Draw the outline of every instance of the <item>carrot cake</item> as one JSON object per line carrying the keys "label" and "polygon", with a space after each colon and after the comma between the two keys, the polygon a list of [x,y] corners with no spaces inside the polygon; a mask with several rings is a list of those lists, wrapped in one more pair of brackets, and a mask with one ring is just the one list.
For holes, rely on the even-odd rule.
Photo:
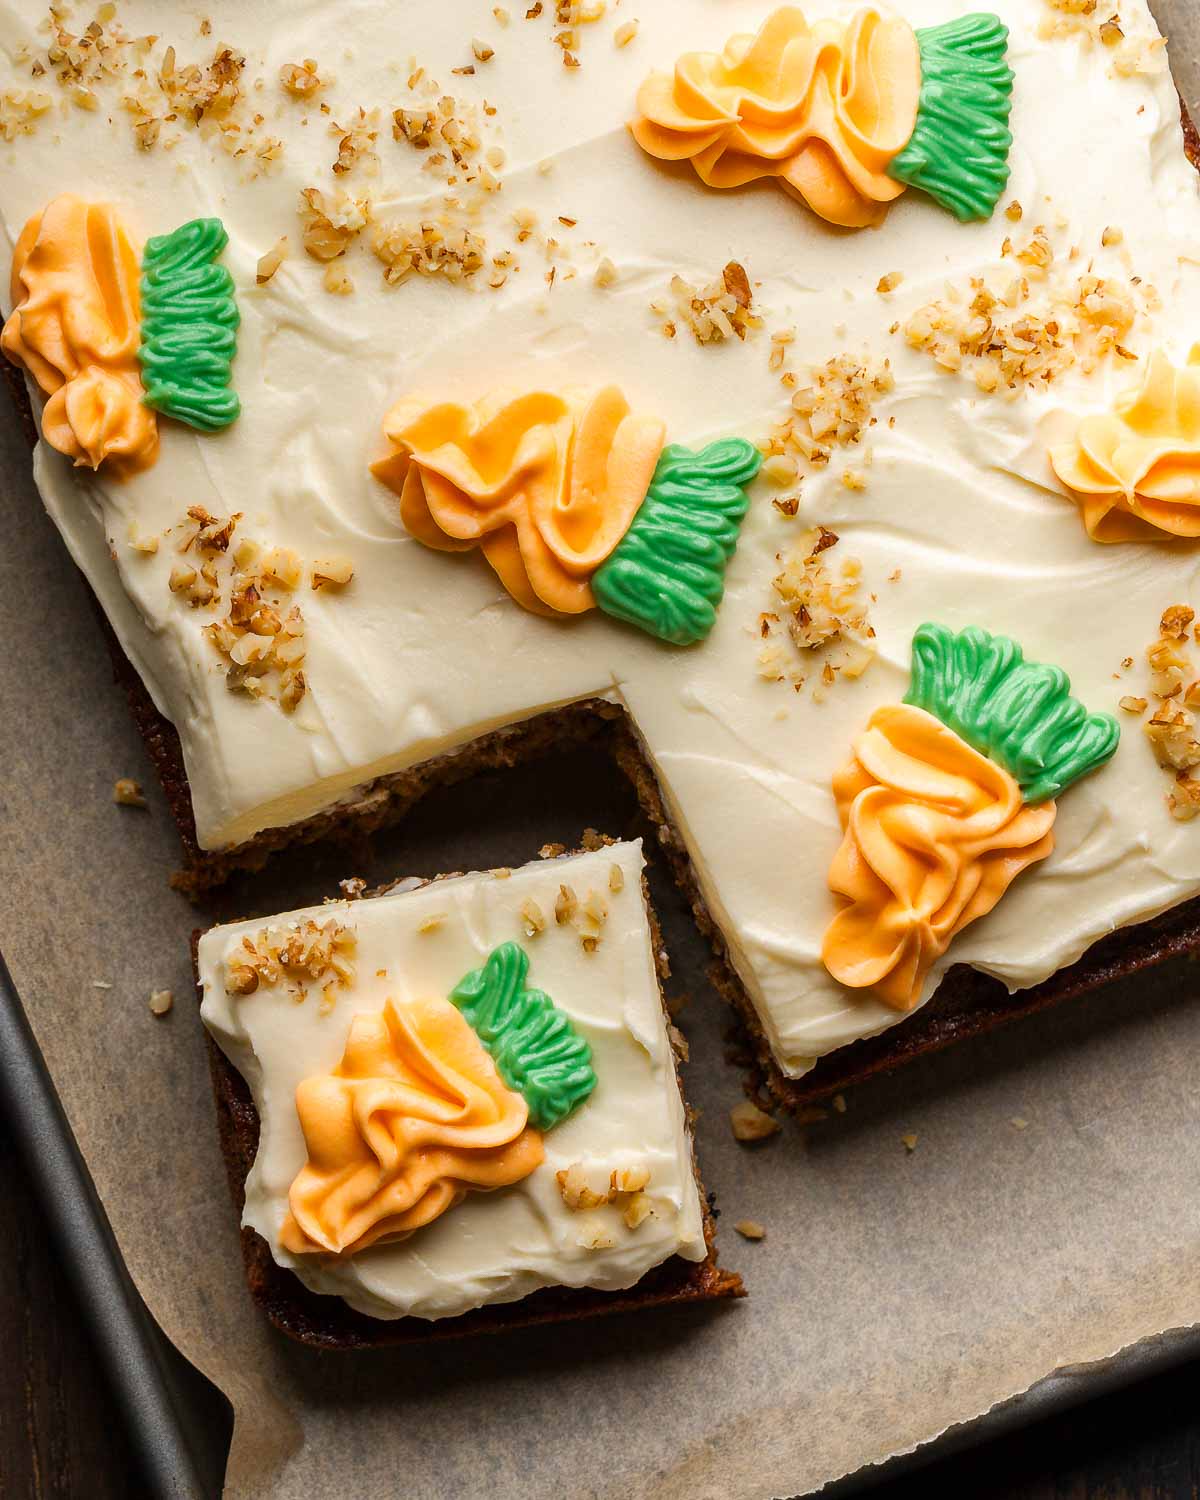
{"label": "carrot cake", "polygon": [[[853,1043],[895,1061],[953,964],[1017,992],[1048,983],[1106,935],[1178,911],[1200,893],[1195,548],[1200,527],[1199,198],[1162,39],[1143,0],[1089,10],[1062,0],[1001,0],[978,14],[951,0],[864,7],[674,0],[420,7],[399,34],[389,5],[311,6],[287,24],[223,0],[172,20],[141,0],[90,6],[12,4],[0,80],[0,213],[13,266],[2,348],[23,376],[38,424],[37,486],[136,673],[143,717],[190,845],[193,887],[330,827],[386,821],[431,782],[545,747],[584,724],[609,723],[727,964],[723,981],[747,1013],[783,1098]],[[1147,928],[1121,961],[1142,962],[1168,948]],[[983,1012],[968,998],[941,1039],[971,1031]]]}

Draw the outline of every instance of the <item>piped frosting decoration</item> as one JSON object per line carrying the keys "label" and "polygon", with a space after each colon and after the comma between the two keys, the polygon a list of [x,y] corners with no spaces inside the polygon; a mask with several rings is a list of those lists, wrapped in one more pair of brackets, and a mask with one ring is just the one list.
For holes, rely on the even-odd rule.
{"label": "piped frosting decoration", "polygon": [[196,219],[147,243],[140,269],[137,250],[115,207],[64,193],[26,223],[14,252],[11,288],[13,310],[0,335],[0,346],[9,359],[27,370],[48,398],[42,413],[42,437],[81,467],[106,468],[121,478],[152,465],[158,455],[158,428],[153,409],[207,433],[227,425],[239,415],[240,404],[230,385],[239,316],[231,273],[214,262],[229,238],[218,218]]}
{"label": "piped frosting decoration", "polygon": [[697,452],[675,444],[663,450],[663,423],[633,413],[619,389],[609,386],[593,394],[540,392],[490,395],[470,406],[409,396],[394,404],[383,423],[390,454],[371,465],[373,474],[400,498],[400,519],[413,537],[435,550],[466,551],[478,546],[516,603],[546,617],[570,616],[596,608],[675,645],[689,645],[708,636],[723,593],[724,577],[748,504],[744,488],[762,465],[759,450],[743,439],[720,440]]}
{"label": "piped frosting decoration", "polygon": [[485,1045],[506,1085],[524,1097],[533,1124],[543,1132],[552,1129],[588,1098],[597,1085],[590,1048],[566,1016],[543,991],[526,986],[529,959],[519,944],[508,942],[494,949],[482,967],[466,975],[449,996]]}
{"label": "piped frosting decoration", "polygon": [[1007,181],[1012,74],[1004,60],[1008,32],[993,15],[977,15],[915,33],[901,18],[885,18],[873,7],[858,11],[848,25],[826,19],[811,26],[799,6],[781,6],[766,19],[757,35],[735,35],[720,53],[691,52],[680,57],[672,74],[654,72],[640,88],[631,132],[645,152],[663,161],[689,161],[705,185],[726,190],[771,176],[828,222],[848,229],[877,224],[907,184],[918,185],[960,218],[989,217]]}
{"label": "piped frosting decoration", "polygon": [[992,909],[1018,873],[1052,852],[1056,803],[1024,804],[1016,779],[920,708],[904,704],[876,709],[863,733],[854,740],[852,758],[834,775],[833,788],[844,836],[830,870],[829,884],[842,906],[824,934],[821,958],[834,978],[851,988],[869,988],[889,1006],[907,1012],[919,1002],[925,975],[960,930]]}
{"label": "piped frosting decoration", "polygon": [[137,358],[139,330],[138,260],[134,245],[115,208],[64,193],[26,223],[15,247],[11,283],[12,310],[0,336],[0,346],[9,359],[26,370],[47,397],[40,424],[45,441],[80,466],[96,470],[103,463],[121,478],[152,465],[159,449],[156,418],[145,405]]}
{"label": "piped frosting decoration", "polygon": [[670,445],[662,452],[645,500],[630,527],[591,582],[600,609],[674,645],[689,645],[704,639],[712,629],[723,594],[725,569],[736,547],[740,526],[749,505],[745,489],[763,464],[760,452],[744,439],[719,440],[696,452],[681,445]]}
{"label": "piped frosting decoration", "polygon": [[590,396],[536,391],[522,395],[492,394],[471,406],[410,396],[397,401],[385,419],[384,432],[393,452],[372,466],[372,472],[399,496],[401,519],[410,533],[428,547],[462,552],[478,546],[512,597],[530,611],[545,615],[576,614],[595,607],[589,579],[626,531],[646,493],[663,443],[663,423],[633,414],[619,389],[608,387]]}
{"label": "piped frosting decoration", "polygon": [[206,433],[233,423],[240,411],[239,397],[229,388],[240,320],[232,275],[215,261],[228,243],[228,236],[219,218],[192,219],[171,233],[151,238],[144,249],[141,280],[142,342],[139,351],[148,406]]}
{"label": "piped frosting decoration", "polygon": [[964,927],[992,909],[1019,873],[1052,852],[1057,793],[1113,756],[1120,728],[1110,716],[1090,713],[1069,694],[1069,681],[1061,670],[1025,661],[1017,643],[972,626],[957,633],[928,623],[914,635],[912,684],[903,704],[879,707],[854,743],[850,760],[834,775],[833,790],[844,835],[828,877],[839,908],[823,936],[822,959],[832,977],[851,988],[869,988],[888,1005],[905,1012],[919,1003],[928,971]]}
{"label": "piped frosting decoration", "polygon": [[330,1074],[305,1079],[296,1090],[296,1104],[308,1157],[289,1190],[289,1213],[280,1232],[280,1243],[294,1254],[352,1255],[378,1243],[403,1240],[459,1203],[468,1191],[498,1189],[526,1178],[545,1159],[541,1134],[527,1123],[529,1112],[523,1097],[506,1086],[477,1036],[455,1007],[440,999],[385,1005],[382,1011],[354,1016],[341,1061]]}
{"label": "piped frosting decoration", "polygon": [[1200,537],[1200,345],[1195,345],[1185,366],[1175,367],[1161,348],[1149,356],[1141,385],[1119,395],[1111,411],[1082,417],[1071,440],[1051,447],[1048,455],[1055,474],[1073,493],[1089,537],[1105,543]]}
{"label": "piped frosting decoration", "polygon": [[1070,679],[1061,668],[1025,661],[1021,647],[1013,640],[973,626],[956,633],[939,624],[925,623],[913,634],[911,683],[904,702],[921,707],[1017,778],[1024,800],[1034,803],[1059,795],[1067,786],[1110,760],[1119,744],[1120,727],[1111,714],[1091,713],[1070,694]]}

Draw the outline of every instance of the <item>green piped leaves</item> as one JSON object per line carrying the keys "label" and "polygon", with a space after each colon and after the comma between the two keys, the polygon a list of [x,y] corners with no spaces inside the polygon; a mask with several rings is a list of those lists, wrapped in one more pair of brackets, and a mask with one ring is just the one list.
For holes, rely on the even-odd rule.
{"label": "green piped leaves", "polygon": [[144,250],[141,280],[142,341],[139,350],[146,405],[202,431],[211,432],[229,425],[240,413],[240,402],[230,385],[239,321],[233,278],[226,268],[215,263],[229,239],[219,218],[192,220],[169,234],[150,238]]}
{"label": "green piped leaves", "polygon": [[1070,693],[1070,682],[1063,669],[1025,661],[1020,646],[1008,637],[992,635],[979,627],[968,627],[957,633],[937,624],[923,624],[913,636],[911,687],[903,701],[928,711],[978,751],[1000,764],[1018,781],[1025,800],[1033,804],[1056,796],[1074,781],[1107,762],[1116,751],[1120,733],[1118,722],[1108,714],[1090,713]]}
{"label": "green piped leaves", "polygon": [[532,1125],[545,1132],[557,1125],[591,1094],[597,1083],[589,1045],[575,1030],[570,1020],[543,991],[525,987],[529,958],[518,944],[509,941],[494,949],[481,968],[471,972],[453,990],[449,999],[459,1009],[492,1058],[505,1085],[524,1096]]}
{"label": "green piped leaves", "polygon": [[1009,177],[1008,154],[1013,140],[1008,128],[1014,75],[1006,60],[1008,31],[996,15],[976,12],[945,24],[916,30],[921,62],[921,81],[916,125],[908,142],[886,168],[890,177],[922,189],[960,220],[985,219],[991,215]]}
{"label": "green piped leaves", "polygon": [[663,449],[646,497],[624,537],[591,579],[598,608],[674,645],[690,645],[708,637],[723,595],[725,569],[735,549],[741,524],[749,503],[744,489],[761,468],[762,454],[743,438],[715,441],[698,452],[676,444]]}

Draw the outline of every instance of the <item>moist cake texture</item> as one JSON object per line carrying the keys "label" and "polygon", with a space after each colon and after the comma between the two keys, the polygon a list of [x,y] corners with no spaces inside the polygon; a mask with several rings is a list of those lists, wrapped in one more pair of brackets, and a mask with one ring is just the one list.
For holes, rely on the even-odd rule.
{"label": "moist cake texture", "polygon": [[[310,9],[287,25],[219,3],[172,35],[153,5],[108,6],[89,47],[82,9],[51,35],[42,6],[18,3],[6,49],[0,211],[9,248],[50,199],[69,193],[114,204],[137,248],[193,218],[219,218],[240,321],[232,373],[241,415],[213,432],[162,419],[155,463],[131,474],[77,469],[43,442],[34,461],[40,492],[156,706],[179,733],[200,851],[222,852],[335,809],[380,777],[404,772],[548,710],[595,699],[628,713],[731,963],[782,1076],[801,1079],[823,1055],[894,1025],[905,1013],[832,979],[820,954],[835,904],[826,879],[842,834],[830,782],[874,711],[905,696],[913,632],[928,619],[1018,639],[1029,659],[1062,668],[1089,711],[1118,716],[1125,731],[1114,758],[1073,787],[1055,822],[1056,845],[928,969],[922,1003],[952,963],[969,964],[1013,990],[1039,984],[1112,930],[1156,916],[1200,893],[1200,846],[1131,704],[1153,696],[1145,655],[1165,610],[1190,598],[1193,544],[1185,539],[1103,541],[1088,533],[1072,490],[1092,473],[1063,456],[1082,420],[1108,418],[1161,352],[1183,372],[1200,310],[1200,207],[1161,41],[1143,4],[1126,6],[1117,38],[1042,0],[996,0],[1014,81],[1009,182],[991,218],[962,224],[912,188],[870,229],[835,228],[769,182],[723,192],[650,154],[626,131],[647,75],[762,24],[762,6],[675,0],[654,6],[630,36],[616,7],[556,42],[555,17],[478,5],[419,10],[397,43],[394,11],[380,4]],[[695,646],[675,647],[602,612],[548,620],[520,607],[481,557],[436,551],[405,529],[395,490],[370,472],[389,452],[384,418],[402,396],[471,404],[502,388],[555,393],[614,386],[674,444],[746,439],[763,453],[710,634]],[[261,694],[248,691],[227,625],[241,544],[267,558],[286,648]],[[962,8],[918,0],[897,9],[917,29],[951,22]]]}

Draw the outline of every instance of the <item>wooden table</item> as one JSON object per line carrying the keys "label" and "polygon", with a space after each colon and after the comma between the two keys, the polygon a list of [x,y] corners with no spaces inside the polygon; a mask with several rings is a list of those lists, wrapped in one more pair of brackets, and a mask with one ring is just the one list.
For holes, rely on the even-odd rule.
{"label": "wooden table", "polygon": [[[100,1374],[100,1364],[64,1274],[56,1260],[11,1143],[0,1126],[0,1195],[6,1227],[0,1254],[0,1500],[68,1500],[131,1500],[146,1493]],[[926,1500],[935,1495],[974,1500],[1194,1500],[1200,1491],[1200,1366],[1188,1366],[872,1492],[882,1500]]]}

